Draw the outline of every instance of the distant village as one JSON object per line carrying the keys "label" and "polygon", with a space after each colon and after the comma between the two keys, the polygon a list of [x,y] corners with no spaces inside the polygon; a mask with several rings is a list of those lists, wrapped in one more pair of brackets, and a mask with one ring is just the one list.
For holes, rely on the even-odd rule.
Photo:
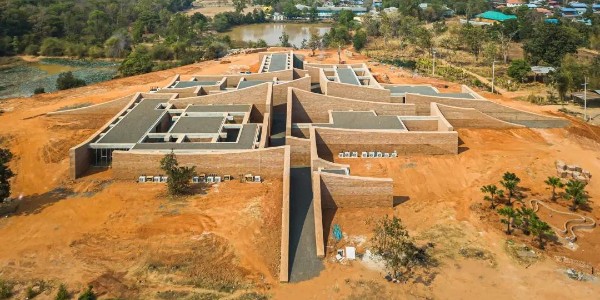
{"label": "distant village", "polygon": [[[518,0],[507,0],[505,1],[493,1],[493,6],[494,10],[487,11],[476,15],[474,19],[462,19],[461,23],[468,23],[478,26],[484,26],[511,19],[517,19],[516,15],[502,12],[507,8],[512,9],[523,7],[533,10],[543,15],[548,23],[558,23],[558,18],[565,18],[588,25],[592,24],[591,19],[586,17],[586,13],[591,13],[596,14],[600,13],[600,3],[590,4],[578,2],[572,2],[562,5],[558,1],[554,0],[545,1],[541,0],[528,1]],[[318,19],[323,20],[331,19],[344,10],[352,11],[355,15],[359,17],[368,13],[377,16],[382,12],[387,13],[398,12],[398,7],[391,7],[383,8],[383,0],[373,0],[371,5],[366,5],[363,0],[354,0],[352,1],[342,1],[336,5],[330,1],[325,2],[322,6],[316,6],[316,15]],[[310,12],[313,7],[301,4],[294,5],[300,13],[296,16],[287,16],[283,13],[276,12],[271,15],[272,21],[280,21],[309,19]],[[444,5],[442,15],[447,18],[455,16],[455,12]],[[419,4],[420,9],[425,10],[431,5],[425,2]]]}

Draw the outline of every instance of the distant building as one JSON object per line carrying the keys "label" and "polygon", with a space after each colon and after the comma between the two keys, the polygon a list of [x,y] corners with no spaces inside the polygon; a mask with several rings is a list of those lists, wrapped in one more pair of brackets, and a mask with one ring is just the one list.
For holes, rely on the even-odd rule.
{"label": "distant building", "polygon": [[525,2],[521,0],[507,0],[506,3],[506,7],[512,8],[513,7],[517,7],[521,6],[525,4]]}
{"label": "distant building", "polygon": [[385,8],[382,10],[386,13],[391,13],[398,12],[398,8],[396,7],[387,7],[389,8]]}
{"label": "distant building", "polygon": [[373,7],[376,7],[381,8],[383,6],[382,1],[383,0],[373,0]]}
{"label": "distant building", "polygon": [[364,7],[352,6],[354,7],[317,7],[317,14],[319,18],[323,19],[327,19],[332,18],[334,14],[337,14],[344,10],[349,10],[353,12],[358,16],[360,16],[366,14],[368,10]]}
{"label": "distant building", "polygon": [[580,15],[584,14],[588,9],[588,5],[584,3],[576,2],[571,2],[567,5],[572,8],[576,10]]}
{"label": "distant building", "polygon": [[568,18],[576,18],[580,16],[580,13],[575,9],[574,8],[562,7],[560,10],[561,17]]}
{"label": "distant building", "polygon": [[491,24],[499,22],[503,22],[507,20],[513,19],[517,19],[518,18],[514,15],[510,15],[495,11],[487,11],[485,12],[480,14],[476,16],[476,20],[479,22],[487,23]]}
{"label": "distant building", "polygon": [[600,4],[593,4],[592,7],[593,13],[600,13]]}
{"label": "distant building", "polygon": [[546,16],[547,17],[549,17],[553,15],[554,14],[551,10],[544,8],[535,8],[536,12],[540,13]]}
{"label": "distant building", "polygon": [[275,12],[272,17],[272,20],[275,21],[282,21],[286,20],[286,19],[285,15],[281,14],[277,12]]}
{"label": "distant building", "polygon": [[[450,9],[446,6],[444,5],[442,8],[443,11],[441,16],[449,18],[454,16],[454,11]],[[423,10],[427,9],[429,7],[429,3],[422,3],[420,4],[419,5],[420,9]]]}

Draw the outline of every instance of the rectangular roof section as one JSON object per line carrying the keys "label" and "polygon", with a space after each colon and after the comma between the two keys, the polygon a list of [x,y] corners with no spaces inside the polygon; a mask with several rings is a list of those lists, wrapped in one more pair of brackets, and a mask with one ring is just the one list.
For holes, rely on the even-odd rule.
{"label": "rectangular roof section", "polygon": [[98,141],[98,143],[135,143],[142,138],[151,127],[166,111],[163,109],[156,109],[159,104],[167,102],[167,99],[143,99],[135,105],[119,122],[102,137]]}
{"label": "rectangular roof section", "polygon": [[172,87],[175,88],[184,88],[200,86],[210,86],[215,85],[218,83],[215,81],[179,81]]}
{"label": "rectangular roof section", "polygon": [[353,69],[349,68],[338,68],[336,69],[338,76],[339,80],[343,83],[357,85],[361,85],[361,84]]}

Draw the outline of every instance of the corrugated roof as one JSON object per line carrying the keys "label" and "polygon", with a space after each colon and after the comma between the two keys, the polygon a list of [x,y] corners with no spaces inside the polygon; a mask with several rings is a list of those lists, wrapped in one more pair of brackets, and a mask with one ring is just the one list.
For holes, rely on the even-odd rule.
{"label": "corrugated roof", "polygon": [[494,11],[487,11],[478,15],[477,16],[477,17],[496,21],[500,21],[500,22],[511,19],[515,19],[518,18],[514,15],[508,15],[500,12]]}

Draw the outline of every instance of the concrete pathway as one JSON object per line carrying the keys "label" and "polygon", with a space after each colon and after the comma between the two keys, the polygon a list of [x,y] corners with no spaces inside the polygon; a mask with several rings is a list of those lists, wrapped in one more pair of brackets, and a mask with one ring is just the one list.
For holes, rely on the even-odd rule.
{"label": "concrete pathway", "polygon": [[307,280],[316,277],[324,267],[322,262],[316,255],[315,227],[314,220],[313,198],[310,167],[301,167],[299,168],[291,168],[290,185],[290,249],[289,253],[290,269],[290,282],[297,282]]}

